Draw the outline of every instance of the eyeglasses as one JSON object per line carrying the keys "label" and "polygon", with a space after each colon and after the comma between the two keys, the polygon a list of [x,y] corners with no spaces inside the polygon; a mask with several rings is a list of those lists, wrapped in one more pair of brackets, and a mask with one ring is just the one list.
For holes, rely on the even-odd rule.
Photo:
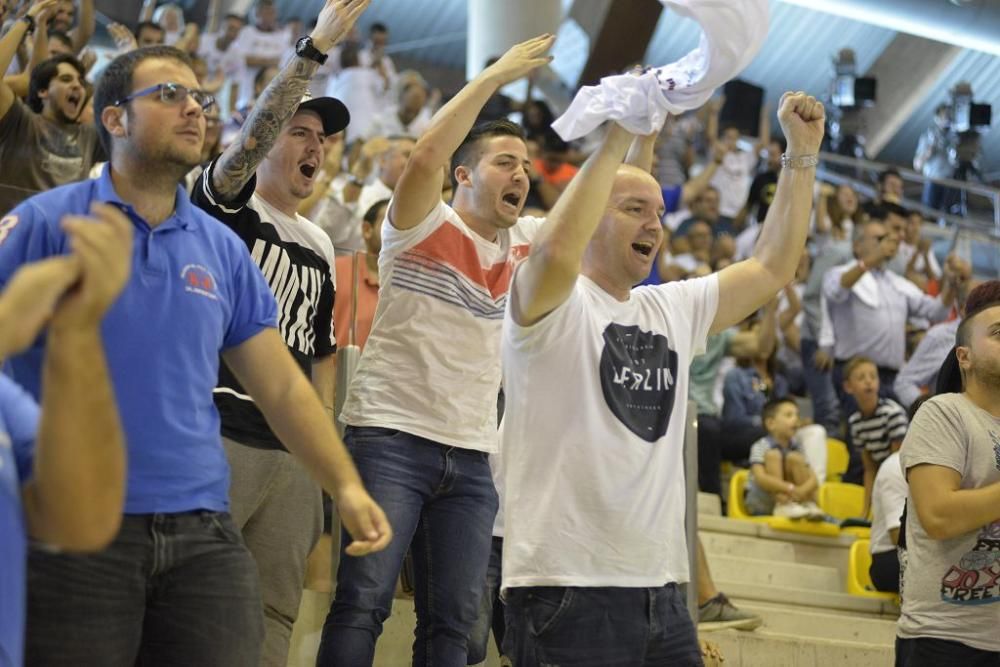
{"label": "eyeglasses", "polygon": [[114,106],[118,107],[137,98],[159,93],[160,100],[169,105],[178,105],[183,103],[190,97],[206,112],[211,110],[216,104],[214,96],[203,91],[190,89],[183,85],[170,82],[166,82],[143,89],[125,97],[115,102]]}

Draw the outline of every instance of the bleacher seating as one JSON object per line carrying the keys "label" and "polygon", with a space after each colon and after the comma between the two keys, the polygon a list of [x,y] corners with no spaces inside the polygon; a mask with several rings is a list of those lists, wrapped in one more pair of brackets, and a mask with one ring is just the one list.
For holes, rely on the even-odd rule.
{"label": "bleacher seating", "polygon": [[843,474],[846,473],[849,463],[849,453],[847,445],[842,441],[835,438],[827,438],[827,460],[826,481],[841,481]]}
{"label": "bleacher seating", "polygon": [[848,592],[853,595],[878,599],[893,600],[898,602],[899,596],[893,593],[877,591],[874,587],[869,572],[872,560],[870,552],[870,542],[865,539],[858,539],[850,546],[847,585]]}

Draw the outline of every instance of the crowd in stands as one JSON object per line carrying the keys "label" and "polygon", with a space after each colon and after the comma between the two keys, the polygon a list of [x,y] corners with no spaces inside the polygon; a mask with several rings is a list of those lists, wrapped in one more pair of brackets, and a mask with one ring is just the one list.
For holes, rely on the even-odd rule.
{"label": "crowd in stands", "polygon": [[[66,425],[84,414],[80,451],[105,463],[98,471],[71,457],[90,492],[126,518],[70,540],[25,499],[28,530],[39,540],[92,551],[118,535],[105,560],[68,578],[69,556],[31,549],[26,664],[125,664],[169,650],[190,664],[284,664],[308,558],[330,513],[308,468],[336,503],[346,532],[335,601],[324,631],[319,664],[369,665],[408,548],[420,578],[436,573],[453,587],[487,578],[482,601],[417,591],[418,655],[482,661],[491,625],[501,652],[525,655],[523,616],[506,645],[499,585],[504,528],[495,506],[527,508],[537,497],[518,493],[504,506],[494,417],[501,363],[500,325],[515,264],[527,256],[545,217],[568,230],[600,168],[618,193],[621,161],[654,175],[660,227],[630,244],[651,268],[633,281],[696,301],[717,293],[720,317],[694,322],[682,387],[698,411],[698,488],[727,502],[724,462],[750,469],[744,502],[749,513],[806,521],[830,520],[817,503],[830,437],[847,442],[851,460],[842,480],[864,487],[862,521],[871,522],[872,580],[878,591],[900,591],[900,531],[921,542],[948,533],[911,489],[907,512],[908,429],[919,407],[930,430],[973,419],[967,404],[925,402],[958,338],[973,279],[967,260],[934,253],[923,214],[904,208],[903,179],[891,168],[877,175],[877,196],[867,201],[847,183],[810,182],[807,243],[783,259],[795,276],[746,313],[724,309],[711,277],[758,256],[767,225],[799,215],[778,193],[792,137],[771,135],[772,111],[764,107],[756,138],[720,123],[721,97],[669,121],[658,136],[627,142],[614,131],[568,144],[550,128],[556,114],[531,83],[545,46],[490,59],[482,76],[448,97],[414,70],[400,70],[389,53],[390,27],[371,22],[363,36],[354,24],[370,0],[328,0],[316,20],[280,19],[277,0],[256,0],[247,16],[222,13],[212,0],[204,27],[188,19],[180,6],[147,0],[133,22],[108,24],[97,48],[94,0],[0,0],[0,280],[12,294],[24,282],[48,309],[17,345],[2,345],[15,379],[42,407],[37,440],[22,422],[39,410],[22,390],[3,384],[3,422],[12,440],[35,441],[35,476],[49,475]],[[237,614],[208,605],[230,628],[181,649],[164,616],[187,604],[200,614],[197,596],[157,608],[157,600],[107,596],[100,611],[65,598],[94,599],[93,574],[128,559],[143,563],[142,570],[98,583],[166,594],[159,568],[182,572],[187,559],[205,572],[177,575],[186,585],[264,603]],[[559,284],[542,266],[522,269],[513,346],[503,348],[505,364],[537,363],[518,356],[518,344],[570,331],[573,323],[551,318],[584,297],[567,287],[555,302],[533,282]],[[698,566],[701,621],[751,628],[761,623],[715,589],[702,551]],[[364,353],[340,419],[347,425],[346,448],[333,432],[335,352],[356,344]],[[255,562],[193,540],[159,554],[161,536],[192,535],[198,526],[249,548]],[[963,469],[960,452],[936,460],[931,436],[920,432],[911,460]],[[70,267],[47,266],[43,291],[16,269],[56,255],[80,259]],[[5,602],[0,622],[0,665],[22,654]],[[96,294],[83,316],[57,304],[68,284]],[[190,107],[186,123],[131,111],[146,103]],[[997,511],[980,510],[967,532],[994,521],[980,548],[998,554]],[[61,214],[100,219],[103,238],[90,239]],[[513,387],[521,428],[537,388]],[[491,172],[479,174],[484,142],[522,146],[489,153]],[[527,78],[527,98],[512,100],[498,85]],[[127,283],[123,273],[132,234],[143,237]],[[185,292],[205,296],[191,331]],[[921,609],[907,617],[902,637],[918,638]],[[94,637],[113,662],[86,663]],[[109,377],[118,393],[121,422],[109,413]],[[974,634],[961,641],[981,651],[1000,651]],[[104,315],[105,362],[93,340]],[[31,456],[17,457],[22,481],[31,476]],[[225,447],[207,456],[198,446],[219,438]],[[515,464],[517,483],[543,483]],[[201,467],[199,478],[183,482],[185,464]],[[513,565],[530,572],[529,556],[515,552]],[[921,474],[922,492],[946,482]],[[922,545],[913,557],[948,559]],[[460,483],[439,480],[441,460]],[[90,392],[83,404],[65,398],[67,391]],[[185,285],[165,287],[170,271],[182,276]],[[0,582],[0,596],[24,592]],[[265,638],[241,647],[241,634]],[[158,330],[132,336],[141,322]],[[48,324],[48,342],[31,341]],[[212,231],[219,220],[237,235]],[[472,524],[489,539],[466,536]],[[139,447],[150,427],[162,431]],[[64,344],[78,361],[61,360]]]}

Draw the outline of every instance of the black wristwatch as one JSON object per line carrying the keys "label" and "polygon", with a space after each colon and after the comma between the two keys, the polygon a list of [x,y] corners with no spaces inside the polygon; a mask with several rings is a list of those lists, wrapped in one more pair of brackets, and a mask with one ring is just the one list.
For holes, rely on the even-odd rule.
{"label": "black wristwatch", "polygon": [[312,60],[322,65],[327,61],[328,55],[321,52],[314,46],[312,39],[308,36],[304,36],[297,41],[295,49],[297,55],[304,58]]}
{"label": "black wristwatch", "polygon": [[27,34],[33,34],[36,28],[36,21],[34,17],[28,14],[26,14],[19,19],[27,24]]}

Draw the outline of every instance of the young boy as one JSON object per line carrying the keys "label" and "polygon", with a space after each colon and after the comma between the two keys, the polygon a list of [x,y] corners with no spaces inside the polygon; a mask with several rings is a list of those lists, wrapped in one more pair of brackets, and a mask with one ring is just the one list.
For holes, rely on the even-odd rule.
{"label": "young boy", "polygon": [[818,481],[807,460],[801,445],[793,439],[799,426],[799,416],[797,404],[790,398],[768,400],[762,411],[762,422],[768,434],[751,445],[750,458],[751,470],[747,486],[745,503],[749,512],[754,515],[769,515],[797,519],[821,520],[824,514],[815,502]]}
{"label": "young boy", "polygon": [[844,368],[844,390],[857,401],[859,409],[848,417],[848,424],[852,446],[860,448],[864,467],[864,517],[868,518],[871,507],[872,491],[876,474],[882,462],[899,449],[907,430],[908,422],[905,410],[893,400],[879,396],[879,378],[877,366],[869,358],[857,356],[848,361]]}

